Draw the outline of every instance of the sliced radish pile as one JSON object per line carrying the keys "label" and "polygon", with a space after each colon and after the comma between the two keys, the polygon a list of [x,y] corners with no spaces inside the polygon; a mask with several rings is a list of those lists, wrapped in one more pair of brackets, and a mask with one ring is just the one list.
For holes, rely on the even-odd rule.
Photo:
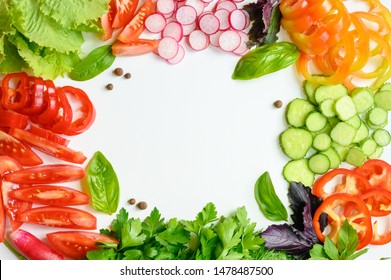
{"label": "sliced radish pile", "polygon": [[[156,0],[156,12],[148,16],[145,21],[145,27],[148,32],[160,35],[158,50],[154,52],[170,64],[176,64],[183,60],[185,53],[185,49],[182,42],[186,42],[192,50],[199,51],[206,49],[209,45],[240,56],[245,54],[249,49],[246,44],[249,40],[247,30],[250,24],[250,18],[248,12],[242,9],[238,8],[237,4],[244,0]],[[182,40],[185,36],[188,40]],[[213,1],[215,4],[212,8]]]}

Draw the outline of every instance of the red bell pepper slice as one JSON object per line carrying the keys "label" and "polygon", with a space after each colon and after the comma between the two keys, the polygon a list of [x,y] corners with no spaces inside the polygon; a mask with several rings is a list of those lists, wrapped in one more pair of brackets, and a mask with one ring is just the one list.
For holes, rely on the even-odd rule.
{"label": "red bell pepper slice", "polygon": [[371,159],[366,161],[363,165],[354,169],[355,172],[365,176],[372,186],[376,188],[382,188],[391,191],[391,165],[384,161],[380,159]]}
{"label": "red bell pepper slice", "polygon": [[45,80],[44,83],[45,87],[44,94],[44,107],[45,107],[41,114],[32,116],[31,115],[30,120],[34,123],[44,125],[52,123],[54,118],[57,116],[59,109],[59,104],[55,86],[52,80]]}
{"label": "red bell pepper slice", "polygon": [[16,111],[20,110],[25,107],[28,101],[29,97],[29,78],[27,74],[23,72],[19,72],[21,73],[16,73],[8,74],[3,78],[2,83],[2,103],[5,108]]}
{"label": "red bell pepper slice", "polygon": [[371,215],[376,217],[385,216],[391,213],[391,192],[388,191],[384,189],[378,188],[372,188],[362,192],[362,193],[359,197],[365,202],[369,210]]}

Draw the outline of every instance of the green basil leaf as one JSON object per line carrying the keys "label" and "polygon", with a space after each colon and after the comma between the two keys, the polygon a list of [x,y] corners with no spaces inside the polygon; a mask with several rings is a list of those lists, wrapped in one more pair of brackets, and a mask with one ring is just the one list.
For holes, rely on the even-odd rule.
{"label": "green basil leaf", "polygon": [[260,176],[255,185],[255,198],[257,202],[260,209],[266,218],[273,221],[280,221],[285,220],[286,222],[288,218],[288,214],[286,209],[276,193],[272,182],[269,173],[265,172]]}
{"label": "green basil leaf", "polygon": [[349,256],[355,253],[358,245],[358,235],[356,231],[349,223],[346,219],[345,220],[339,232],[337,242],[337,246],[341,256],[341,259],[348,259]]}
{"label": "green basil leaf", "polygon": [[251,50],[239,59],[232,75],[232,79],[239,80],[248,80],[258,78],[285,68],[293,64],[299,58],[300,52],[294,44],[287,42],[277,42],[275,43],[265,44],[256,48]]}
{"label": "green basil leaf", "polygon": [[106,213],[110,215],[117,211],[119,200],[120,191],[118,178],[111,164],[101,152],[97,151],[91,159],[87,167],[87,183],[90,191],[91,201],[92,206],[95,210]]}
{"label": "green basil leaf", "polygon": [[112,54],[111,49],[111,45],[104,45],[99,47],[98,47],[93,50],[84,58],[80,62],[76,64],[72,70],[68,75],[72,80],[81,81],[85,81],[91,79],[95,77],[110,67],[114,62],[116,57]]}
{"label": "green basil leaf", "polygon": [[327,236],[325,238],[324,247],[325,253],[326,253],[330,260],[339,260],[340,258],[338,249],[332,240]]}

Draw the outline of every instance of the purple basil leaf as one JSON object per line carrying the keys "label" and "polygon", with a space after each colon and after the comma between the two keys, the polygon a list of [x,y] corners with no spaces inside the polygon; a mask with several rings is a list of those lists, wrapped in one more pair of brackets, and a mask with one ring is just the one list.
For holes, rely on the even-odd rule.
{"label": "purple basil leaf", "polygon": [[265,247],[269,249],[282,250],[297,256],[309,251],[312,248],[313,242],[307,239],[303,234],[303,233],[297,230],[289,224],[283,224],[279,225],[271,225],[265,230],[261,233],[261,237],[265,239]]}

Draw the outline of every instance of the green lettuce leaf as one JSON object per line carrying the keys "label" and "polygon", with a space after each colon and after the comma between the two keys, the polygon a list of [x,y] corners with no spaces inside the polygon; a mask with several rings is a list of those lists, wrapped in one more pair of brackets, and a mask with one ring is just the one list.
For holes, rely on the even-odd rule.
{"label": "green lettuce leaf", "polygon": [[10,73],[23,71],[26,68],[28,68],[28,66],[24,59],[20,56],[18,50],[15,45],[9,42],[8,38],[5,35],[0,38],[0,73],[8,74]]}
{"label": "green lettuce leaf", "polygon": [[67,72],[71,71],[73,67],[80,59],[77,53],[62,53],[50,48],[44,47],[40,47],[35,44],[30,42],[20,34],[15,34],[17,35],[10,36],[10,42],[16,46],[19,54],[34,71],[34,75],[48,78],[53,79],[59,76],[63,76]]}
{"label": "green lettuce leaf", "polygon": [[80,25],[87,26],[91,27],[96,19],[100,17],[107,12],[108,8],[108,0],[86,0],[82,1],[78,0],[38,0],[39,7],[42,13],[46,16],[50,17],[62,26],[71,29],[78,29]]}
{"label": "green lettuce leaf", "polygon": [[40,10],[35,0],[10,0],[10,11],[13,17],[13,24],[18,31],[31,41],[41,46],[44,46],[50,49],[54,49],[59,53],[79,52],[84,41],[84,39],[81,32],[65,28],[51,18],[44,15]]}

